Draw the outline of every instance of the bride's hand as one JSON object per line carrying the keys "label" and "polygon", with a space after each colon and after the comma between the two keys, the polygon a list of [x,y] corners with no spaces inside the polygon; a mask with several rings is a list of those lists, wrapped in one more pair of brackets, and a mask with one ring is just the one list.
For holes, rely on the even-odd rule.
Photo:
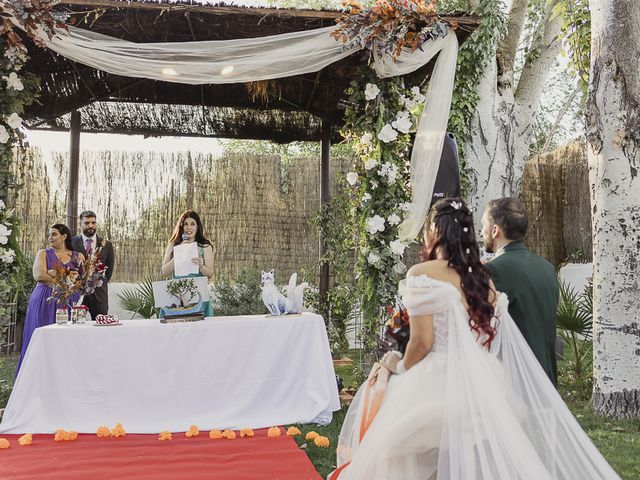
{"label": "bride's hand", "polygon": [[384,354],[381,360],[381,365],[393,373],[396,373],[397,369],[397,365],[401,359],[401,357],[392,352],[388,352]]}
{"label": "bride's hand", "polygon": [[380,364],[381,363],[376,362],[373,366],[368,378],[367,381],[370,387],[372,387],[377,384],[379,384],[382,386],[386,384],[391,373],[387,368]]}

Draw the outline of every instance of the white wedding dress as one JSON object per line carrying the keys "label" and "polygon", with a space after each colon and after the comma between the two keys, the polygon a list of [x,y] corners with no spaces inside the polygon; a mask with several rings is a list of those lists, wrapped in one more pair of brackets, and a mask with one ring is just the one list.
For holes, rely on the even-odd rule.
{"label": "white wedding dress", "polygon": [[418,480],[535,480],[556,479],[560,480],[619,479],[617,475],[587,437],[550,382],[507,312],[508,300],[504,294],[499,295],[494,319],[497,332],[489,351],[482,346],[469,326],[467,312],[461,300],[460,293],[452,284],[421,275],[404,280],[399,288],[410,315],[433,315],[434,343],[432,352],[402,375],[391,375],[378,412],[367,430],[364,421],[370,414],[377,384],[368,393],[366,381],[357,393],[344,421],[338,445],[337,470],[328,478],[343,480]]}

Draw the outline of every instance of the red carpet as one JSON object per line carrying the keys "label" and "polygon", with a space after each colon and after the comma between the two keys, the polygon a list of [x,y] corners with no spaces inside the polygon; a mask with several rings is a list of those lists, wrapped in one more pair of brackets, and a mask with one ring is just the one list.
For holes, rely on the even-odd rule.
{"label": "red carpet", "polygon": [[75,442],[54,442],[53,435],[34,435],[32,446],[19,446],[18,441],[19,435],[0,435],[10,441],[11,447],[0,451],[0,479],[5,480],[59,479],[70,480],[134,479],[138,480],[202,480],[206,479],[233,480],[258,479],[281,480],[317,480],[321,478],[304,452],[299,449],[294,439],[284,435],[277,438],[267,438],[265,430],[255,430],[255,437],[211,440],[206,431],[194,438],[187,438],[181,433],[174,433],[172,441],[159,441],[157,435],[127,435],[121,438],[100,438],[94,435],[80,435]]}

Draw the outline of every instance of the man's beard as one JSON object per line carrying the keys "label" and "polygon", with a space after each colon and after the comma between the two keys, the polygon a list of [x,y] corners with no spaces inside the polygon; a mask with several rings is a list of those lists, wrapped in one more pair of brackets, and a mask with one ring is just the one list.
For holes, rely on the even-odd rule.
{"label": "man's beard", "polygon": [[484,250],[488,253],[492,254],[495,253],[494,248],[494,242],[493,238],[489,237],[488,238],[483,236],[483,244]]}
{"label": "man's beard", "polygon": [[82,229],[83,234],[88,237],[92,237],[96,232],[96,229],[92,228]]}

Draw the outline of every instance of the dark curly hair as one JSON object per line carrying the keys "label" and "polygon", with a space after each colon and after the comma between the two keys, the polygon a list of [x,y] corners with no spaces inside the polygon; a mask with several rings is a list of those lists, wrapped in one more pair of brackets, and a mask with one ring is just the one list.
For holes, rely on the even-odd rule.
{"label": "dark curly hair", "polygon": [[422,251],[422,257],[424,261],[438,259],[438,251],[448,262],[448,266],[454,269],[459,275],[461,279],[461,287],[468,305],[469,322],[471,329],[479,335],[485,334],[486,338],[482,344],[488,348],[496,334],[496,329],[490,324],[494,314],[494,308],[489,299],[491,288],[489,272],[485,266],[481,263],[479,251],[475,236],[473,217],[471,212],[465,203],[461,198],[448,198],[437,201],[433,206],[424,227],[427,238],[432,238],[436,235],[434,243],[430,247],[425,246]]}

